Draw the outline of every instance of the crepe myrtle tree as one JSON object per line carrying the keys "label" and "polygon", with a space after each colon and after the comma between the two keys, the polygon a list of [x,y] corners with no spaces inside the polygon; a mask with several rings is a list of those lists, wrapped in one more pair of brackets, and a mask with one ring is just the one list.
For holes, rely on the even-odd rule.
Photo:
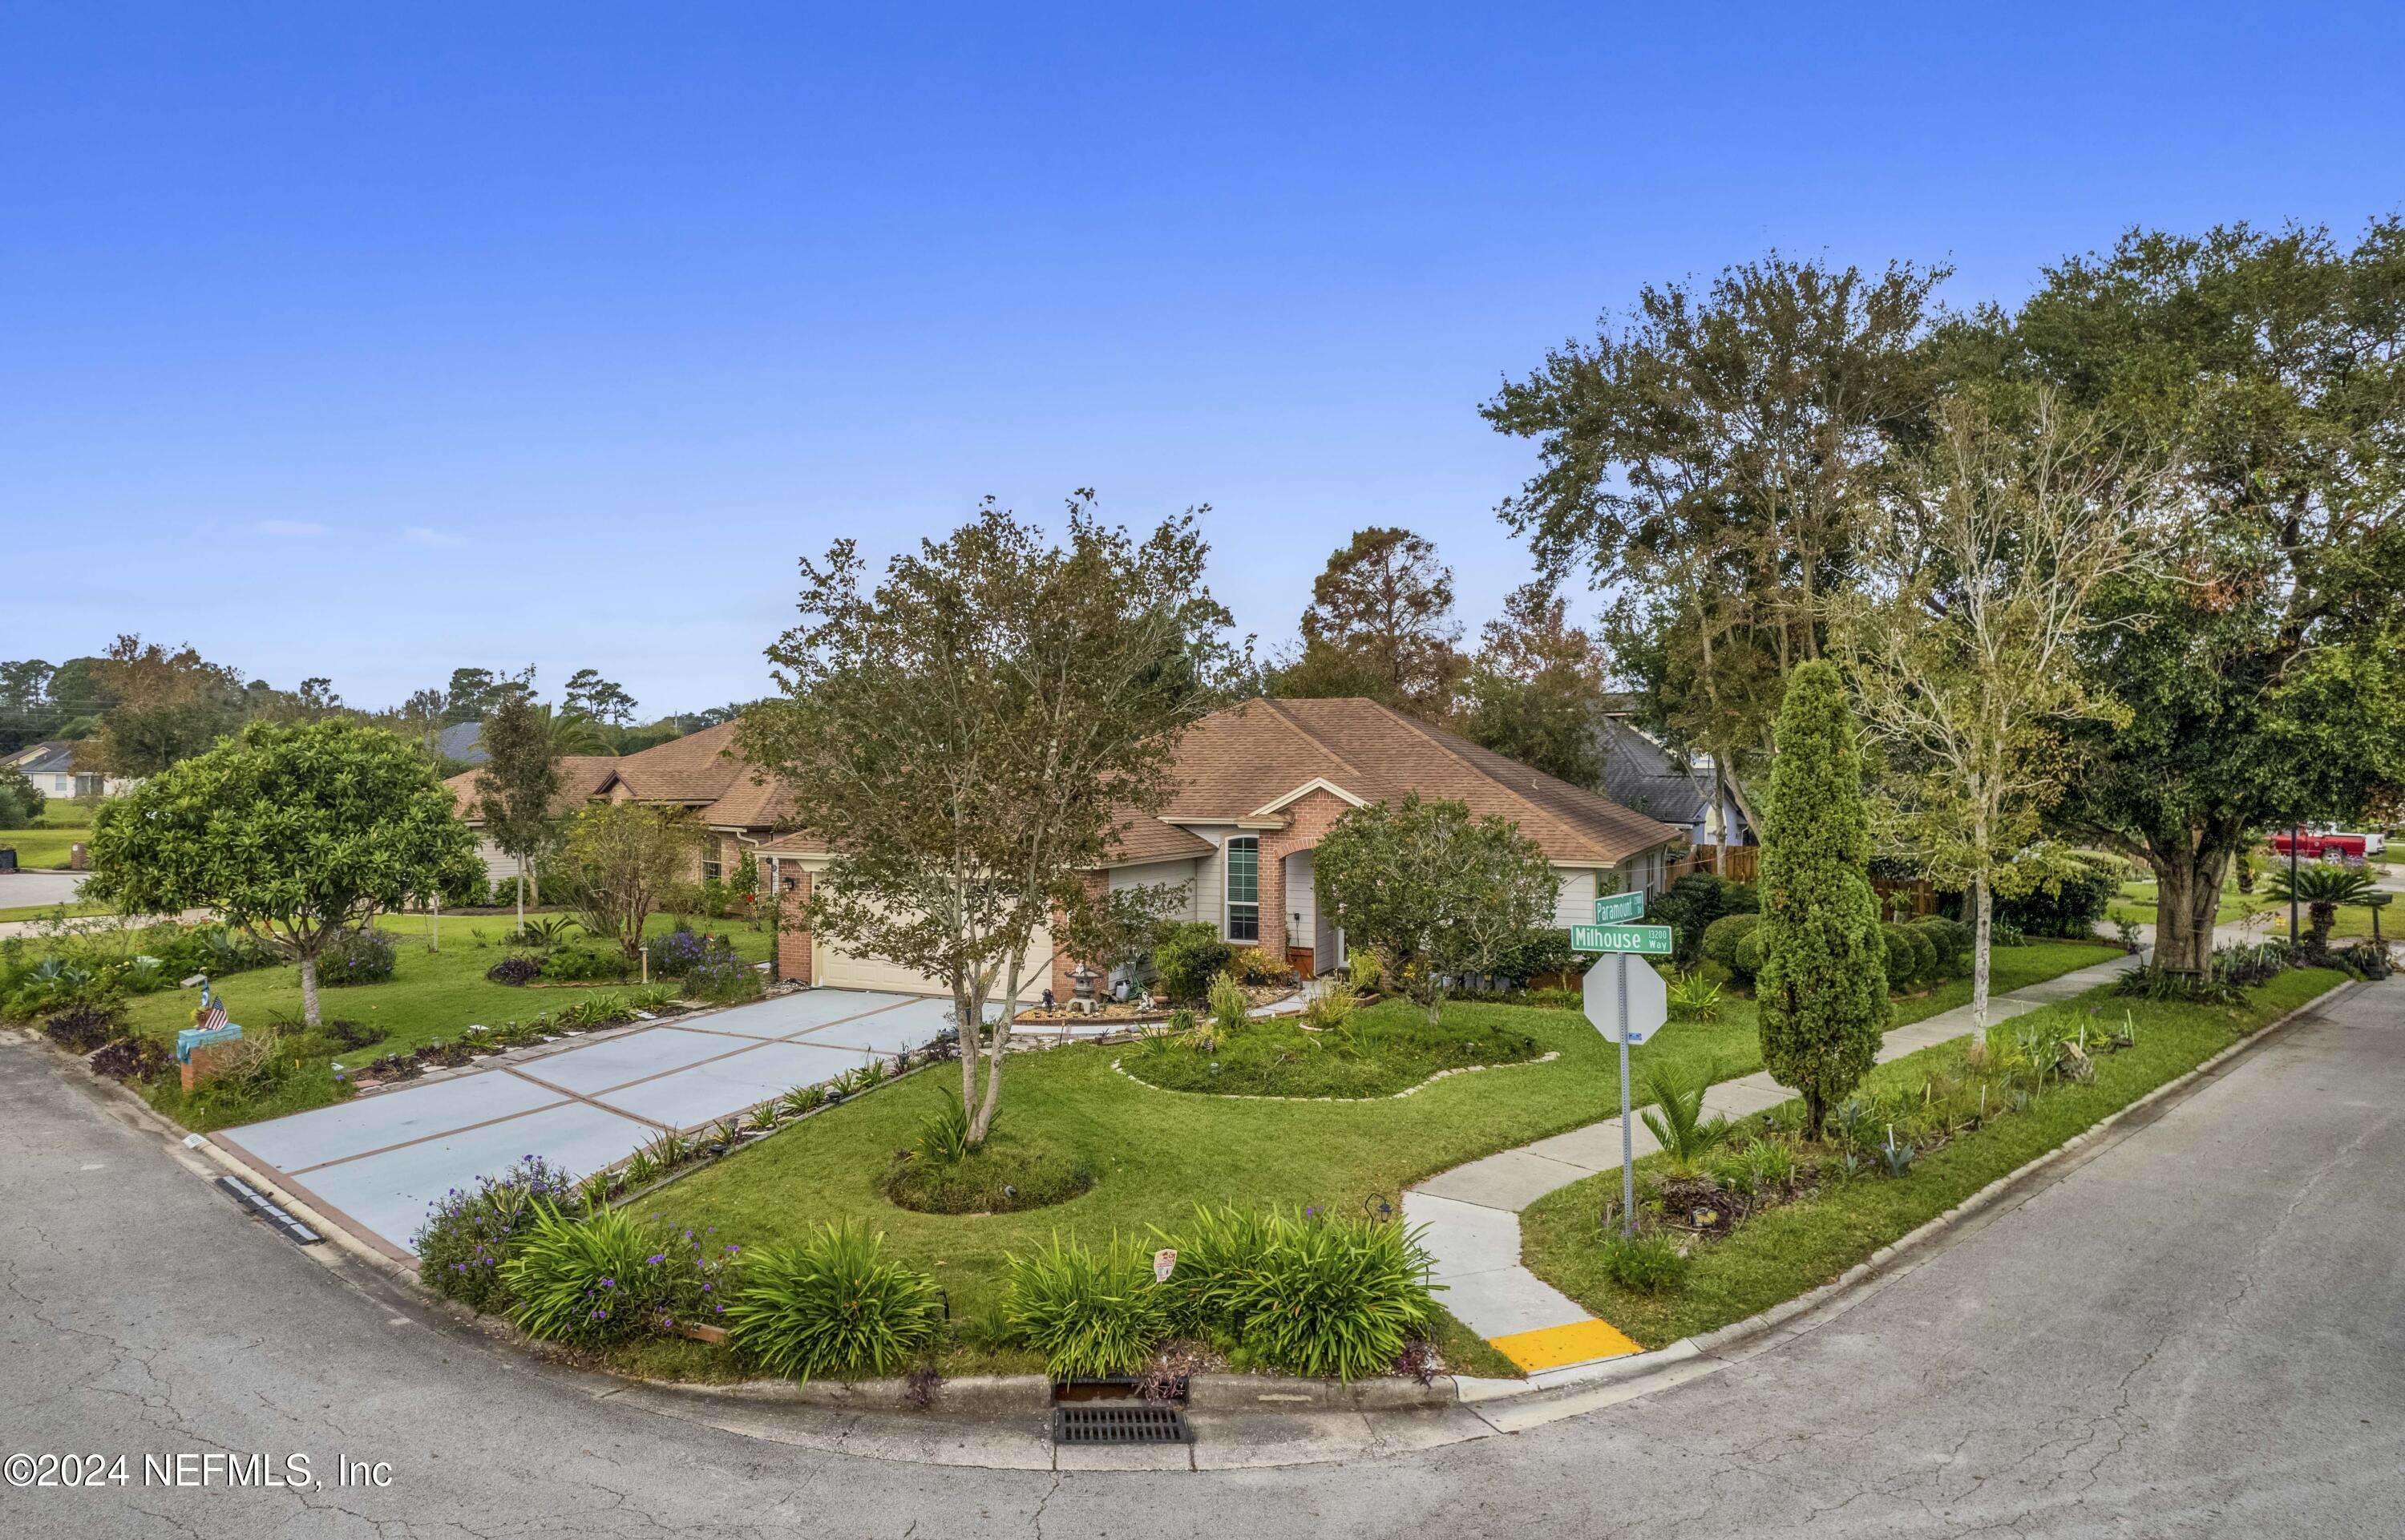
{"label": "crepe myrtle tree", "polygon": [[1412,793],[1396,808],[1380,802],[1348,810],[1322,839],[1313,855],[1314,883],[1319,902],[1355,947],[1373,947],[1383,954],[1407,995],[1438,1021],[1445,977],[1493,973],[1510,961],[1552,917],[1557,879],[1541,850],[1511,821],[1494,815],[1474,819],[1464,803],[1454,800],[1423,801]]}
{"label": "crepe myrtle tree", "polygon": [[741,716],[739,751],[790,797],[794,821],[834,853],[801,910],[784,922],[946,982],[954,1005],[970,1144],[982,1144],[995,1117],[1026,954],[1037,932],[1060,914],[1055,945],[1108,930],[1115,899],[1090,894],[1079,875],[1107,864],[1127,821],[1156,814],[1170,796],[1174,735],[1225,700],[1224,685],[1250,666],[1249,650],[1226,641],[1231,616],[1207,592],[1197,510],[1139,536],[1099,520],[1089,490],[1071,498],[1060,544],[987,500],[967,525],[893,558],[873,588],[852,541],[837,542],[823,561],[802,561],[801,622],[767,649],[781,694]]}
{"label": "crepe myrtle tree", "polygon": [[1857,589],[1833,601],[1833,640],[1848,658],[1855,702],[1866,729],[1889,750],[1872,810],[1880,841],[1941,885],[1966,888],[1975,936],[1971,1032],[1980,1036],[1988,1026],[1993,902],[2061,880],[2069,847],[2042,839],[2042,816],[2061,800],[2078,767],[2065,739],[2074,724],[2127,728],[2134,713],[2124,699],[2094,685],[2080,666],[2079,646],[2098,622],[2091,605],[2104,584],[2143,568],[2145,544],[2165,519],[2162,477],[2111,446],[2100,427],[2043,388],[1966,389],[1940,404],[1929,451],[1910,457],[1887,516],[1867,521]]}
{"label": "crepe myrtle tree", "polygon": [[432,886],[471,855],[473,841],[433,767],[394,733],[352,718],[328,718],[286,726],[257,722],[204,753],[168,767],[102,807],[92,835],[93,869],[86,892],[128,912],[167,913],[204,907],[299,967],[304,1021],[313,1029],[320,1024],[316,959],[329,941]]}
{"label": "crepe myrtle tree", "polygon": [[689,878],[703,855],[709,833],[690,810],[598,801],[581,811],[570,821],[559,860],[560,873],[578,903],[582,924],[596,935],[612,937],[630,961],[641,953],[645,925],[666,891]]}

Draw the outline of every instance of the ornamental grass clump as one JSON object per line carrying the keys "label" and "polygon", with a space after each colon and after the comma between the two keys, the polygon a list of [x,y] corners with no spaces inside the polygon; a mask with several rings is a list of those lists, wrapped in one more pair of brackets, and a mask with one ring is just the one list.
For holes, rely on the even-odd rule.
{"label": "ornamental grass clump", "polygon": [[859,1377],[892,1374],[935,1341],[943,1308],[932,1278],[880,1256],[883,1237],[857,1220],[839,1224],[824,1224],[799,1245],[763,1248],[747,1254],[730,1282],[732,1296],[724,1316],[735,1349],[769,1372],[803,1382],[818,1376]]}
{"label": "ornamental grass clump", "polygon": [[501,1175],[482,1177],[472,1189],[453,1189],[432,1206],[413,1244],[420,1260],[420,1281],[443,1294],[459,1300],[482,1313],[505,1314],[516,1302],[503,1278],[503,1269],[541,1206],[570,1206],[578,1189],[572,1177],[531,1154]]}
{"label": "ornamental grass clump", "polygon": [[674,1294],[668,1239],[651,1222],[622,1209],[599,1208],[580,1219],[554,1202],[537,1202],[511,1256],[499,1270],[514,1301],[511,1318],[536,1338],[590,1347],[624,1340],[654,1325]]}
{"label": "ornamental grass clump", "polygon": [[1429,1259],[1419,1240],[1421,1230],[1388,1222],[1272,1208],[1256,1210],[1198,1208],[1183,1238],[1171,1281],[1160,1290],[1166,1313],[1180,1328],[1209,1335],[1269,1364],[1306,1376],[1348,1379],[1387,1372],[1411,1340],[1424,1335],[1434,1314]]}
{"label": "ornamental grass clump", "polygon": [[1075,1240],[1064,1242],[1056,1234],[1047,1250],[1025,1255],[1007,1254],[1008,1280],[1003,1315],[1019,1339],[1045,1357],[1048,1372],[1056,1380],[1127,1375],[1140,1367],[1168,1326],[1165,1294],[1155,1282],[1149,1258],[1118,1236],[1098,1250]]}

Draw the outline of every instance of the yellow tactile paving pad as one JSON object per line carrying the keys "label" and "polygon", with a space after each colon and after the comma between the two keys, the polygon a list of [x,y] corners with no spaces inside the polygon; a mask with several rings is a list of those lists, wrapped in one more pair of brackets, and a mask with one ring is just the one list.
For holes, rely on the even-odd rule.
{"label": "yellow tactile paving pad", "polygon": [[1643,1351],[1639,1345],[1602,1320],[1589,1319],[1581,1321],[1491,1338],[1490,1343],[1523,1370],[1530,1372]]}

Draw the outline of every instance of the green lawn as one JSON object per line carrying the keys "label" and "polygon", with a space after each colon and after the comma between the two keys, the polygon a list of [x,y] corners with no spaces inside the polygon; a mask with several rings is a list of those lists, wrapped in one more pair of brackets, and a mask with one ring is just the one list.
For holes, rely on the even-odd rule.
{"label": "green lawn", "polygon": [[[1001,1123],[1039,1123],[1100,1172],[1094,1190],[1056,1208],[1007,1215],[941,1216],[905,1211],[884,1198],[876,1179],[957,1081],[949,1070],[921,1075],[805,1122],[699,1171],[643,1205],[686,1227],[710,1225],[746,1246],[790,1239],[819,1222],[860,1216],[885,1233],[893,1254],[931,1272],[948,1290],[955,1316],[973,1322],[999,1307],[1005,1252],[1042,1246],[1055,1232],[1099,1239],[1175,1226],[1196,1203],[1317,1205],[1353,1212],[1464,1161],[1594,1122],[1617,1111],[1616,1053],[1572,1010],[1455,1001],[1443,1012],[1448,1029],[1527,1035],[1560,1058],[1449,1077],[1404,1098],[1299,1103],[1168,1093],[1136,1082],[1111,1067],[1126,1049],[1076,1045],[1014,1058],[1007,1067]],[[1636,1067],[1665,1061],[1684,1074],[1744,1075],[1761,1065],[1752,1001],[1727,999],[1715,1024],[1676,1023],[1632,1054]],[[1999,978],[2024,983],[2118,955],[2108,946],[2042,945],[1997,952]],[[1499,1356],[1456,1328],[1440,1343],[1455,1363],[1486,1373],[1512,1373]],[[714,1357],[686,1344],[642,1349],[647,1366],[706,1376]],[[1899,1025],[1968,999],[1960,982],[1928,996],[1897,1002]],[[1367,1011],[1399,1026],[1416,1008],[1388,1001]]]}
{"label": "green lawn", "polygon": [[[345,1064],[357,1065],[392,1052],[409,1052],[425,1042],[458,1038],[470,1024],[492,1024],[547,1013],[585,995],[579,989],[507,986],[486,981],[484,971],[505,954],[498,941],[515,925],[513,916],[445,917],[440,924],[440,952],[425,948],[430,923],[422,914],[380,917],[377,925],[403,939],[391,982],[320,991],[322,1016],[356,1021],[385,1035],[373,1047],[340,1056]],[[274,1116],[333,1101],[337,1095],[331,1072],[332,1053],[309,1054],[279,1092],[230,1119],[185,1108],[172,1083],[153,1095],[154,1105],[199,1129]],[[280,1023],[298,1024],[302,1012],[297,968],[282,967],[231,975],[218,982],[231,1016],[253,1035]],[[123,1018],[135,1031],[172,1041],[175,1032],[190,1024],[195,996],[172,988],[131,1000]],[[730,921],[696,925],[728,935],[739,954],[753,962],[767,958],[770,937]],[[654,916],[653,931],[668,929],[674,921]]]}
{"label": "green lawn", "polygon": [[[1636,1294],[1614,1284],[1600,1265],[1601,1206],[1619,1194],[1619,1177],[1588,1179],[1546,1195],[1523,1213],[1523,1260],[1531,1270],[1650,1349],[1741,1320],[1835,1278],[1878,1250],[2270,1022],[2344,981],[2344,974],[2300,969],[2251,993],[2244,1006],[2226,1009],[2112,998],[2103,1014],[2117,1023],[2125,1008],[2136,1023],[2136,1047],[2099,1057],[2092,1083],[2047,1088],[2027,1113],[2001,1116],[1920,1159],[1902,1179],[1862,1178],[1755,1216],[1724,1238],[1699,1244],[1683,1285],[1661,1297]],[[1962,1076],[1961,1044],[1948,1042],[1876,1069],[1871,1087],[1919,1087],[1934,1077]],[[1667,1156],[1638,1162],[1640,1177],[1662,1168]]]}
{"label": "green lawn", "polygon": [[38,827],[0,830],[0,847],[14,847],[19,867],[27,869],[63,869],[69,866],[72,844],[89,840],[89,830],[81,827]]}
{"label": "green lawn", "polygon": [[[2225,879],[2215,918],[2215,925],[2233,925],[2272,905],[2265,894],[2270,882],[2269,870],[2258,866],[2256,894],[2248,895],[2239,893],[2234,874]],[[2154,925],[2158,922],[2159,903],[2158,884],[2152,881],[2132,880],[2121,883],[2120,897],[2112,903],[2107,917],[2108,922],[2125,918],[2136,924]]]}

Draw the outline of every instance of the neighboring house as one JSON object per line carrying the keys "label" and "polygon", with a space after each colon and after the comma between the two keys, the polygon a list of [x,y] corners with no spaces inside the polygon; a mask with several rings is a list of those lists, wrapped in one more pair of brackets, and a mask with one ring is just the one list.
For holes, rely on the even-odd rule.
{"label": "neighboring house", "polygon": [[[1700,756],[1683,766],[1658,742],[1617,716],[1610,716],[1597,728],[1603,753],[1603,791],[1614,801],[1684,830],[1689,844],[1722,843],[1709,817],[1714,781],[1712,760]],[[1723,795],[1721,827],[1730,832],[1725,843],[1744,845],[1755,842],[1738,798],[1730,791]]]}
{"label": "neighboring house", "polygon": [[[1232,945],[1259,947],[1308,975],[1335,969],[1344,960],[1344,938],[1315,904],[1312,850],[1335,821],[1353,806],[1419,797],[1465,802],[1473,814],[1508,817],[1543,851],[1557,873],[1555,925],[1587,923],[1598,893],[1659,889],[1677,828],[1366,699],[1258,699],[1211,715],[1181,735],[1174,773],[1176,789],[1160,815],[1131,816],[1122,827],[1115,858],[1087,880],[1114,889],[1161,883],[1184,887],[1184,902],[1171,918],[1212,923]],[[825,985],[927,992],[936,985],[889,963],[849,953],[801,931],[780,937],[779,975]],[[804,897],[829,855],[806,835],[785,835],[761,845],[773,888]],[[1055,954],[1048,934],[1029,953],[1029,997],[1048,987],[1065,998],[1072,960]]]}
{"label": "neighboring house", "polygon": [[[774,788],[762,783],[733,752],[735,725],[729,722],[627,756],[565,756],[560,758],[561,785],[553,807],[562,816],[591,801],[627,801],[692,809],[713,838],[693,874],[696,881],[730,875],[784,820],[784,800]],[[476,771],[466,771],[448,779],[462,817],[473,827],[483,822],[476,806]],[[519,874],[519,863],[480,834],[478,853],[491,879],[500,881]]]}
{"label": "neighboring house", "polygon": [[134,787],[138,778],[111,776],[89,771],[77,771],[75,767],[76,743],[69,742],[47,742],[24,747],[0,758],[0,766],[21,771],[37,790],[47,796],[63,798],[116,797]]}
{"label": "neighboring house", "polygon": [[489,755],[481,742],[482,722],[466,722],[443,728],[437,736],[436,744],[437,752],[443,758],[471,765],[482,765],[489,760]]}

